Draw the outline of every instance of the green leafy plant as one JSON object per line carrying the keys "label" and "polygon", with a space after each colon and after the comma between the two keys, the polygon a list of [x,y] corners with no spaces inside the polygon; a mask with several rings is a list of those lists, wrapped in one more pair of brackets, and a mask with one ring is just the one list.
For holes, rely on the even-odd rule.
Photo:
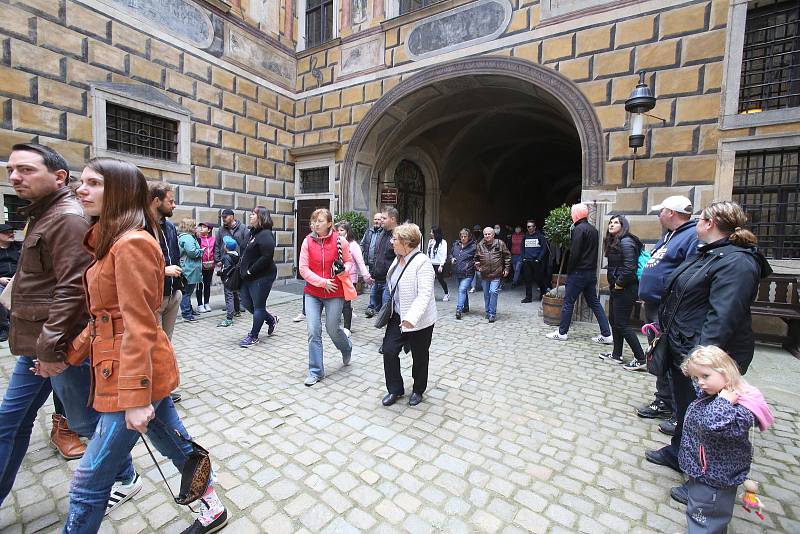
{"label": "green leafy plant", "polygon": [[[549,243],[565,249],[570,246],[572,221],[571,214],[571,208],[565,204],[552,210],[545,219],[543,229],[543,231]],[[550,296],[558,296],[558,289],[560,285],[560,279],[563,268],[563,259],[559,265],[559,269],[556,282],[556,287],[550,292]]]}
{"label": "green leafy plant", "polygon": [[355,235],[357,241],[360,241],[365,233],[369,223],[368,219],[363,214],[353,211],[341,212],[335,216],[334,222],[337,223],[343,220],[349,222]]}

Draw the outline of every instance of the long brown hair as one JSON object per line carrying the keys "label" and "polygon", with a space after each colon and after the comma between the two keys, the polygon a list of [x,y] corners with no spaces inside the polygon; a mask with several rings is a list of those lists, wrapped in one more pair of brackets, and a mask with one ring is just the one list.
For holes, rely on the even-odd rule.
{"label": "long brown hair", "polygon": [[116,240],[126,232],[136,229],[145,229],[157,239],[155,232],[157,224],[149,208],[150,200],[147,181],[141,171],[131,163],[112,158],[92,158],[86,166],[102,176],[104,181],[103,204],[100,217],[93,220],[96,226],[97,241],[95,248],[95,255],[98,260],[106,255]]}

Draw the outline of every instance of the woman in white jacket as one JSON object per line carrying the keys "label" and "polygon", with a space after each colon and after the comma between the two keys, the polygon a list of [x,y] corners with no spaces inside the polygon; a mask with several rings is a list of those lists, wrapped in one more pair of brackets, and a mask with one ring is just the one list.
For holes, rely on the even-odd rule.
{"label": "woman in white jacket", "polygon": [[443,239],[443,235],[441,229],[437,226],[433,226],[430,231],[429,236],[429,240],[427,250],[427,255],[432,264],[436,277],[444,292],[443,301],[449,301],[449,293],[447,284],[444,277],[444,267],[447,262],[448,252],[447,241]]}
{"label": "woman in white jacket", "polygon": [[408,405],[415,406],[421,402],[427,385],[430,344],[437,315],[434,297],[434,287],[435,273],[430,261],[425,254],[417,251],[423,237],[418,226],[409,222],[394,228],[392,242],[396,257],[387,273],[387,290],[391,293],[393,289],[393,314],[388,323],[383,341],[384,369],[388,393],[382,400],[383,406],[390,406],[403,396],[405,391],[400,366],[399,352],[406,344],[411,346],[413,387]]}

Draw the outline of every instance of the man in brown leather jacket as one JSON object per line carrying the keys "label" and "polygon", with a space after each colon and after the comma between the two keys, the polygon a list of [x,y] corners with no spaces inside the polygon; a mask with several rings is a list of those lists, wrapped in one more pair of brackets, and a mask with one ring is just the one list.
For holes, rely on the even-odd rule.
{"label": "man in brown leather jacket", "polygon": [[[19,197],[31,201],[22,211],[28,220],[11,296],[11,328],[9,342],[11,350],[18,358],[0,407],[0,504],[9,493],[28,446],[32,429],[38,410],[46,401],[52,389],[58,393],[73,431],[88,438],[93,434],[98,418],[97,412],[87,407],[90,387],[90,364],[73,367],[64,362],[67,345],[89,322],[82,276],[92,259],[82,243],[89,224],[82,207],[67,184],[69,177],[67,163],[61,155],[47,147],[31,143],[14,145],[7,164],[9,180]],[[70,455],[79,457],[84,447],[75,436]],[[119,480],[135,477],[132,466],[128,461]],[[66,422],[53,418],[59,429],[66,428]]]}
{"label": "man in brown leather jacket", "polygon": [[483,229],[483,239],[477,246],[475,257],[475,267],[480,273],[483,284],[486,317],[490,323],[495,322],[498,295],[502,281],[510,272],[511,264],[511,255],[509,249],[503,241],[495,238],[495,231],[491,226]]}

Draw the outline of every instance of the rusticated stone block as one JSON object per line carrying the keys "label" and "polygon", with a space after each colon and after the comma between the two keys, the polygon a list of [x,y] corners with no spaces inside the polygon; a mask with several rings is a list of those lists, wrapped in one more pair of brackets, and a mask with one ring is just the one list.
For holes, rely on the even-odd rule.
{"label": "rusticated stone block", "polygon": [[675,127],[653,128],[651,131],[651,155],[662,155],[684,153],[690,153],[693,149],[695,136],[698,131],[697,126],[679,126]]}
{"label": "rusticated stone block", "polygon": [[0,66],[0,80],[2,80],[2,92],[11,95],[27,99],[32,98],[33,94],[33,86],[36,76],[14,69],[10,69],[6,67]]}
{"label": "rusticated stone block", "polygon": [[338,142],[339,140],[338,134],[339,130],[337,129],[328,129],[321,132],[320,142],[323,143]]}
{"label": "rusticated stone block", "polygon": [[273,144],[267,144],[267,157],[274,160],[281,161],[285,160],[284,148]]}
{"label": "rusticated stone block", "polygon": [[255,137],[257,130],[257,123],[254,121],[245,117],[240,116],[236,116],[236,123],[235,128],[236,132],[242,135],[249,137]]}
{"label": "rusticated stone block", "polygon": [[215,146],[220,146],[220,129],[207,125],[199,123],[194,123],[194,136],[193,138],[195,142]]}
{"label": "rusticated stone block", "polygon": [[67,116],[67,140],[87,144],[91,144],[93,141],[92,121],[90,117],[68,113]]}
{"label": "rusticated stone block", "polygon": [[590,66],[590,58],[589,56],[576,59],[562,61],[558,63],[558,71],[574,81],[583,81],[591,79]]}
{"label": "rusticated stone block", "polygon": [[217,208],[230,208],[234,207],[234,199],[235,197],[233,192],[213,190],[211,192],[211,206]]}
{"label": "rusticated stone block", "polygon": [[251,101],[246,101],[246,111],[247,117],[256,121],[261,122],[266,121],[267,113],[267,108],[263,105],[257,102]]}
{"label": "rusticated stone block", "polygon": [[277,144],[282,146],[289,147],[293,146],[294,139],[292,134],[288,132],[282,131],[277,131]]}
{"label": "rusticated stone block", "polygon": [[260,103],[271,109],[277,109],[278,106],[277,101],[277,94],[270,89],[265,87],[259,87],[258,94],[258,99]]}
{"label": "rusticated stone block", "polygon": [[730,5],[730,0],[712,0],[709,29],[715,29],[727,25]]}
{"label": "rusticated stone block", "polygon": [[130,51],[142,56],[146,56],[148,40],[144,34],[139,31],[134,30],[116,21],[112,21],[111,26],[112,44],[117,47]]}
{"label": "rusticated stone block", "polygon": [[178,188],[178,203],[184,205],[184,204],[195,205],[208,205],[209,197],[209,189],[205,188],[200,188],[183,185]]}
{"label": "rusticated stone block", "polygon": [[67,82],[73,85],[78,85],[87,89],[89,88],[89,82],[107,81],[111,75],[107,70],[92,66],[86,63],[70,58],[66,58],[66,78]]}
{"label": "rusticated stone block", "polygon": [[616,161],[612,162],[605,162],[604,183],[610,185],[623,185],[625,182],[625,169],[626,161]]}
{"label": "rusticated stone block", "polygon": [[0,4],[0,17],[2,17],[4,34],[6,33],[27,41],[32,41],[35,16],[31,13],[5,4]]}
{"label": "rusticated stone block", "polygon": [[632,228],[635,228],[635,232],[638,237],[644,241],[653,243],[657,241],[662,237],[663,229],[657,217],[653,215],[628,215],[628,219]]}
{"label": "rusticated stone block", "polygon": [[706,64],[704,67],[704,82],[703,91],[707,93],[708,92],[720,89],[723,75],[723,63],[721,62],[716,63]]}
{"label": "rusticated stone block", "polygon": [[717,158],[713,156],[692,156],[676,158],[673,159],[673,167],[672,184],[687,183],[713,183],[715,175]]}
{"label": "rusticated stone block", "polygon": [[612,105],[608,106],[597,106],[594,108],[601,125],[604,130],[622,128],[625,126],[626,114],[624,107],[617,105]]}
{"label": "rusticated stone block", "polygon": [[278,94],[278,110],[282,113],[291,115],[295,112],[294,103],[291,99]]}
{"label": "rusticated stone block", "polygon": [[253,210],[258,205],[266,207],[272,211],[274,211],[270,205],[270,201],[262,198],[257,198],[253,195],[240,193],[235,193],[235,197],[234,200],[236,209],[245,210]]}
{"label": "rusticated stone block", "polygon": [[708,3],[701,3],[667,11],[660,14],[660,34],[662,39],[667,38],[672,36],[683,35],[699,31],[706,28],[706,15],[708,7]]}
{"label": "rusticated stone block", "polygon": [[236,77],[236,91],[239,95],[244,97],[250,100],[257,100],[258,96],[258,86],[254,83],[246,79],[241,77]]}
{"label": "rusticated stone block", "polygon": [[585,54],[594,52],[611,50],[612,44],[612,31],[613,26],[607,25],[599,27],[581,31],[576,34],[576,52],[579,56]]}
{"label": "rusticated stone block", "polygon": [[640,213],[644,208],[644,197],[645,189],[637,188],[628,188],[626,189],[618,189],[616,193],[616,199],[613,206],[613,211],[630,212]]}
{"label": "rusticated stone block", "polygon": [[85,90],[79,88],[73,87],[63,83],[41,77],[37,79],[38,89],[39,103],[43,105],[76,112],[82,114],[86,112]]}
{"label": "rusticated stone block", "polygon": [[343,108],[333,112],[333,125],[338,126],[345,125],[350,123],[350,108]]}
{"label": "rusticated stone block", "polygon": [[675,66],[679,64],[678,44],[679,40],[676,39],[668,41],[662,41],[657,43],[642,45],[636,48],[636,70],[646,70],[664,67]]}
{"label": "rusticated stone block", "polygon": [[244,114],[244,104],[245,100],[241,97],[232,93],[227,92],[223,92],[222,101],[222,105],[223,109],[239,114]]}
{"label": "rusticated stone block", "polygon": [[195,184],[198,186],[208,188],[221,188],[221,178],[220,171],[201,167],[195,166],[194,170],[195,180]]}
{"label": "rusticated stone block", "polygon": [[223,148],[234,151],[239,152],[245,152],[245,137],[241,135],[232,132],[226,131],[222,131],[222,144]]}
{"label": "rusticated stone block", "polygon": [[604,104],[609,103],[610,88],[611,82],[610,80],[603,80],[599,81],[579,84],[580,89],[592,104]]}
{"label": "rusticated stone block", "polygon": [[286,117],[283,113],[269,109],[268,114],[268,122],[269,124],[278,128],[285,128]]}
{"label": "rusticated stone block", "polygon": [[619,22],[616,24],[615,39],[615,45],[617,48],[630,45],[648,42],[653,40],[656,36],[655,25],[656,15],[642,16]]}
{"label": "rusticated stone block", "polygon": [[635,174],[632,166],[633,162],[629,160],[627,174],[630,187],[644,184],[663,184],[667,183],[667,174],[669,158],[650,158],[648,159],[639,159],[636,161]]}
{"label": "rusticated stone block", "polygon": [[177,69],[179,68],[181,59],[181,52],[174,47],[155,38],[150,38],[150,59],[154,62],[158,63]]}
{"label": "rusticated stone block", "polygon": [[[12,146],[19,143],[25,143],[33,141],[36,134],[20,132],[15,132],[10,130],[0,129],[0,154],[7,156],[11,151]],[[3,172],[5,172],[5,167],[3,167]]]}
{"label": "rusticated stone block", "polygon": [[629,158],[632,154],[632,150],[629,146],[629,132],[625,131],[614,131],[609,133],[609,144],[608,155],[609,159]]}
{"label": "rusticated stone block", "polygon": [[274,142],[276,137],[276,129],[270,125],[259,123],[258,126],[258,138],[265,141],[270,142]]}
{"label": "rusticated stone block", "polygon": [[378,99],[383,95],[382,88],[382,84],[380,80],[372,82],[366,84],[364,89],[366,97],[366,101],[373,101]]}
{"label": "rusticated stone block", "polygon": [[540,63],[540,54],[541,42],[537,41],[537,42],[520,45],[514,48],[514,56],[536,63]]}
{"label": "rusticated stone block", "polygon": [[223,189],[227,190],[236,191],[245,191],[245,176],[242,174],[226,172],[222,172],[222,184]]}
{"label": "rusticated stone block", "polygon": [[210,158],[210,166],[219,169],[233,171],[234,169],[234,154],[230,151],[217,148],[209,148]]}
{"label": "rusticated stone block", "polygon": [[11,68],[20,68],[21,70],[30,71],[61,79],[64,75],[64,71],[65,59],[62,55],[43,48],[14,39],[10,39],[11,63]]}
{"label": "rusticated stone block", "polygon": [[356,126],[344,126],[339,131],[339,142],[343,144],[349,143],[353,136],[356,128]]}
{"label": "rusticated stone block", "polygon": [[694,122],[717,119],[720,113],[720,93],[714,94],[679,98],[677,102],[676,119],[678,123]]}
{"label": "rusticated stone block", "polygon": [[284,186],[285,182],[277,180],[271,179],[266,181],[266,195],[280,197],[284,196]]}
{"label": "rusticated stone block", "polygon": [[27,9],[31,9],[36,12],[44,15],[52,19],[58,19],[60,15],[60,2],[56,2],[52,0],[12,0],[11,3],[19,6],[23,6]]}
{"label": "rusticated stone block", "polygon": [[12,101],[12,125],[15,130],[56,135],[62,137],[65,125],[64,113],[60,111],[41,106],[19,101]]}
{"label": "rusticated stone block", "polygon": [[698,66],[693,66],[672,70],[659,72],[656,77],[656,87],[655,92],[659,97],[666,96],[672,96],[697,93],[699,89],[700,81],[700,72],[702,67]]}
{"label": "rusticated stone block", "polygon": [[83,7],[75,2],[68,2],[66,6],[66,23],[68,27],[76,29],[82,33],[88,34],[99,38],[105,41],[109,41],[110,37],[111,23],[110,19],[101,15],[95,11]]}
{"label": "rusticated stone block", "polygon": [[193,97],[195,93],[194,89],[197,82],[188,76],[179,73],[173,70],[166,70],[166,87],[168,90],[176,92],[183,95]]}
{"label": "rusticated stone block", "polygon": [[323,110],[328,110],[337,108],[341,107],[341,94],[338,90],[336,92],[324,94],[323,97],[322,104]]}
{"label": "rusticated stone block", "polygon": [[222,89],[228,92],[235,92],[235,75],[221,68],[212,65],[212,85]]}
{"label": "rusticated stone block", "polygon": [[41,18],[37,18],[36,22],[37,30],[37,41],[38,45],[71,56],[82,58],[84,54],[84,45],[86,38],[82,35],[57,24],[53,23]]}
{"label": "rusticated stone block", "polygon": [[127,53],[121,50],[92,39],[88,41],[88,59],[90,64],[109,69],[116,72],[126,73]]}
{"label": "rusticated stone block", "polygon": [[49,147],[60,153],[66,160],[72,170],[81,170],[89,158],[89,145],[65,140],[52,138],[43,136],[39,136],[39,143]]}
{"label": "rusticated stone block", "polygon": [[206,82],[210,82],[211,78],[211,66],[203,60],[196,57],[188,53],[183,53],[183,73],[203,81]]}
{"label": "rusticated stone block", "polygon": [[574,34],[571,33],[560,37],[550,38],[543,41],[542,46],[542,62],[548,62],[569,58],[574,56]]}
{"label": "rusticated stone block", "polygon": [[235,125],[235,121],[236,115],[213,107],[211,115],[211,124],[215,126],[229,130],[233,130]]}
{"label": "rusticated stone block", "polygon": [[274,177],[276,174],[275,163],[271,161],[264,159],[257,159],[257,174],[262,177]]}
{"label": "rusticated stone block", "polygon": [[364,117],[371,107],[370,105],[360,105],[352,107],[352,120],[354,124],[359,123]]}
{"label": "rusticated stone block", "polygon": [[258,195],[265,195],[265,187],[266,179],[258,176],[254,176],[248,175],[246,178],[246,189],[248,193]]}
{"label": "rusticated stone block", "polygon": [[531,28],[528,10],[520,9],[513,11],[511,19],[505,33],[510,34],[516,33]]}
{"label": "rusticated stone block", "polygon": [[353,86],[347,88],[342,91],[342,97],[341,106],[349,106],[355,104],[361,104],[364,100],[364,88],[361,84]]}
{"label": "rusticated stone block", "polygon": [[214,106],[220,106],[222,91],[210,85],[199,82],[196,85],[196,96],[198,100],[205,102]]}
{"label": "rusticated stone block", "polygon": [[312,129],[328,128],[332,126],[332,114],[329,112],[325,112],[323,113],[319,113],[312,116]]}
{"label": "rusticated stone block", "polygon": [[158,86],[163,86],[164,72],[164,67],[155,63],[150,62],[135,55],[130,55],[130,74],[132,78],[153,83]]}
{"label": "rusticated stone block", "polygon": [[691,191],[692,187],[688,186],[679,187],[677,186],[671,186],[667,187],[649,187],[647,192],[646,207],[645,212],[656,214],[656,210],[650,209],[654,206],[659,204],[667,197],[675,195],[681,195],[691,199],[692,198]]}
{"label": "rusticated stone block", "polygon": [[618,51],[604,53],[594,56],[594,74],[595,78],[599,78],[611,76],[616,76],[622,74],[628,74],[632,72],[632,50],[622,50]]}
{"label": "rusticated stone block", "polygon": [[243,154],[236,154],[234,159],[235,161],[235,170],[240,173],[247,174],[256,172],[257,162],[257,158]]}
{"label": "rusticated stone block", "polygon": [[199,121],[206,123],[210,122],[210,107],[206,104],[187,98],[183,98],[181,101],[181,105],[189,110],[193,119]]}
{"label": "rusticated stone block", "polygon": [[724,55],[725,49],[726,29],[722,29],[689,36],[683,38],[683,64],[691,64],[701,62],[706,62],[710,59],[721,59]]}
{"label": "rusticated stone block", "polygon": [[246,138],[246,149],[247,153],[253,156],[260,157],[264,157],[265,152],[266,148],[266,142],[251,138]]}

